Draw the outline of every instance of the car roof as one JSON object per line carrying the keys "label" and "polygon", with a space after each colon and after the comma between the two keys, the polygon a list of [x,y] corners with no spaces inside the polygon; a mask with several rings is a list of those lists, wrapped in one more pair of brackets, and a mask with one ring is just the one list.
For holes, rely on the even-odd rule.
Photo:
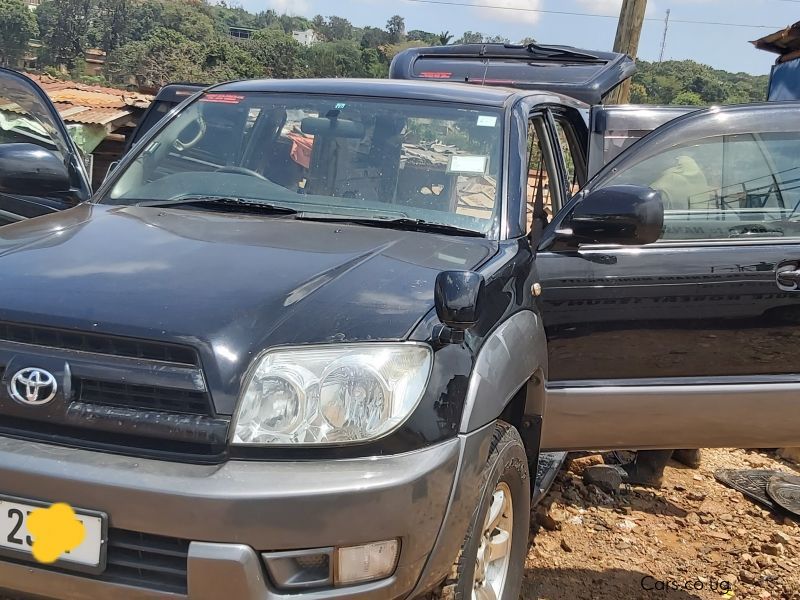
{"label": "car roof", "polygon": [[264,79],[232,82],[213,87],[210,91],[221,92],[272,92],[341,95],[351,95],[390,98],[439,101],[503,107],[512,97],[528,95],[517,90],[506,88],[470,85],[468,84],[424,81],[379,79]]}

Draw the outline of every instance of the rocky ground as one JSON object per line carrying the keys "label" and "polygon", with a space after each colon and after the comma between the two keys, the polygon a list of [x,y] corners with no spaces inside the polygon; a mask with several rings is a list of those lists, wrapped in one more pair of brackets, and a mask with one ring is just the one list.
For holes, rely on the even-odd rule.
{"label": "rocky ground", "polygon": [[664,485],[660,490],[634,487],[613,495],[583,484],[581,474],[586,465],[602,461],[597,457],[576,458],[567,471],[562,473],[543,503],[536,509],[522,597],[528,600],[607,600],[665,598],[675,600],[732,598],[774,600],[800,600],[800,524],[762,509],[743,495],[714,481],[713,471],[720,468],[764,468],[796,473],[800,468],[769,453],[734,450],[705,450],[701,467],[695,471],[673,462],[666,470]]}

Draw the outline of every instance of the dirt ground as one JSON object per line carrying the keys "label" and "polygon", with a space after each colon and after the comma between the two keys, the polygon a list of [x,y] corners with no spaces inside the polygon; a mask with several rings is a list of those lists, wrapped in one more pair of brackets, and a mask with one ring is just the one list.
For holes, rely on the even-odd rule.
{"label": "dirt ground", "polygon": [[800,600],[800,525],[768,511],[714,480],[713,471],[720,468],[744,468],[776,469],[792,473],[800,472],[797,466],[777,458],[776,454],[738,450],[704,450],[702,465],[695,471],[671,461],[662,489],[628,488],[613,497],[592,486],[583,486],[581,474],[585,465],[600,461],[599,457],[577,458],[559,478],[535,513],[522,596],[525,600],[719,599]]}

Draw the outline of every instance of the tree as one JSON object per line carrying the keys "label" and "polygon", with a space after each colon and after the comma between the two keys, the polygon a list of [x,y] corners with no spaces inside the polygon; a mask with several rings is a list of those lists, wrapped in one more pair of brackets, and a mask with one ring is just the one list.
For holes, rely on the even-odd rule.
{"label": "tree", "polygon": [[255,61],[262,69],[266,76],[274,78],[297,78],[306,76],[304,56],[304,48],[289,35],[278,29],[265,29],[256,32],[250,39],[242,40],[242,47]]}
{"label": "tree", "polygon": [[701,95],[694,91],[684,90],[678,94],[673,98],[671,103],[675,105],[685,105],[702,106],[706,103],[701,96]]}
{"label": "tree", "polygon": [[365,27],[362,34],[361,43],[362,48],[378,48],[386,44],[390,43],[390,34],[382,29],[374,27]]}
{"label": "tree", "polygon": [[422,30],[412,30],[407,33],[407,40],[412,41],[420,41],[430,46],[439,44],[439,35],[429,32]]}
{"label": "tree", "polygon": [[462,37],[455,43],[466,44],[482,43],[484,38],[483,34],[479,32],[467,31],[462,35]]}
{"label": "tree", "polygon": [[309,74],[314,77],[360,77],[365,76],[362,49],[355,42],[348,40],[339,40],[339,41],[315,44],[308,51],[308,58]]}
{"label": "tree", "polygon": [[486,43],[491,43],[510,44],[509,38],[503,36],[497,35],[492,36],[488,36],[482,40]]}
{"label": "tree", "polygon": [[533,44],[537,44],[537,42],[535,38],[531,37],[524,37],[519,43],[519,45],[527,46],[528,45]]}
{"label": "tree", "polygon": [[38,29],[35,17],[22,0],[0,0],[0,66],[16,66],[17,62],[23,57],[27,49],[29,40],[38,36]]}
{"label": "tree", "polygon": [[106,63],[107,76],[113,82],[123,84],[131,83],[131,77],[139,87],[158,88],[171,81],[188,81],[203,82],[204,77],[203,68],[206,58],[206,50],[202,44],[191,40],[175,30],[161,27],[154,30],[146,40],[129,42],[110,54]]}
{"label": "tree", "polygon": [[213,82],[237,79],[249,79],[263,77],[268,75],[266,66],[259,63],[255,56],[242,44],[227,36],[220,36],[208,43],[203,68],[203,80]]}
{"label": "tree", "polygon": [[394,15],[387,21],[386,28],[392,43],[400,43],[405,37],[405,23],[404,18],[398,15]]}
{"label": "tree", "polygon": [[351,39],[353,32],[353,26],[350,21],[344,18],[336,16],[330,16],[327,23],[328,37],[331,41],[344,40]]}
{"label": "tree", "polygon": [[85,50],[88,45],[88,37],[90,22],[91,0],[47,0],[38,7],[36,13],[40,37],[43,45],[42,60],[46,65],[65,66],[69,69],[73,69],[78,58],[82,58]]}
{"label": "tree", "polygon": [[90,33],[91,42],[105,51],[109,52],[119,47],[128,41],[129,18],[131,11],[131,0],[97,0],[94,17]]}
{"label": "tree", "polygon": [[444,46],[450,43],[454,36],[449,31],[444,31],[439,34],[438,39],[440,45]]}

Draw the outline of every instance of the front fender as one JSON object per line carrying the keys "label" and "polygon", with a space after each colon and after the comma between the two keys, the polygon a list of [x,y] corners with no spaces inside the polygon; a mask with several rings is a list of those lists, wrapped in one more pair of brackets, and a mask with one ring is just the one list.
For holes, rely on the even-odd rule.
{"label": "front fender", "polygon": [[[485,340],[476,358],[470,379],[459,429],[459,433],[468,433],[476,430],[498,418],[516,393],[535,375],[543,382],[547,375],[547,344],[541,316],[529,310],[523,310],[512,315],[498,326]],[[541,417],[543,406],[536,406],[535,412]]]}

